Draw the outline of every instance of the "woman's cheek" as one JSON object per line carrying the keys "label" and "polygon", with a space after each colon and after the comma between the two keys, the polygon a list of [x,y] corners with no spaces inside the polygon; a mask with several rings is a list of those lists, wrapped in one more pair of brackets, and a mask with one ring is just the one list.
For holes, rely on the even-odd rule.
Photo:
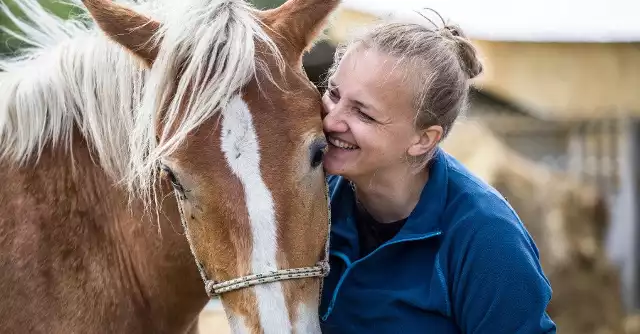
{"label": "woman's cheek", "polygon": [[330,111],[334,106],[332,101],[331,100],[327,95],[328,94],[324,94],[322,97],[323,110],[322,111],[322,118],[324,118]]}

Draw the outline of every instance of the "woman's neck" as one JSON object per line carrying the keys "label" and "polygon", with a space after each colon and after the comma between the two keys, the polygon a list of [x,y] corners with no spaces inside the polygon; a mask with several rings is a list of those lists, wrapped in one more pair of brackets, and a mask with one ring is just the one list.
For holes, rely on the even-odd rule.
{"label": "woman's neck", "polygon": [[357,177],[351,180],[355,187],[356,198],[367,211],[371,215],[380,223],[389,223],[403,219],[409,216],[419,201],[422,190],[427,182],[429,173],[427,168],[417,173],[412,173],[407,170],[401,172],[397,171],[390,173],[375,173],[374,175]]}

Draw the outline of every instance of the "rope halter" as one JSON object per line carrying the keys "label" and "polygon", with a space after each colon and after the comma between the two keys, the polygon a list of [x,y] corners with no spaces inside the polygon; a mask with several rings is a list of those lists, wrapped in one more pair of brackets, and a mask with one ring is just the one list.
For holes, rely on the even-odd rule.
{"label": "rope halter", "polygon": [[275,282],[284,280],[315,277],[324,277],[329,271],[329,267],[327,263],[323,261],[317,265],[312,267],[295,268],[278,270],[265,273],[249,275],[217,283],[210,280],[205,280],[205,289],[210,298],[216,296],[218,296],[226,292],[242,289],[256,285]]}

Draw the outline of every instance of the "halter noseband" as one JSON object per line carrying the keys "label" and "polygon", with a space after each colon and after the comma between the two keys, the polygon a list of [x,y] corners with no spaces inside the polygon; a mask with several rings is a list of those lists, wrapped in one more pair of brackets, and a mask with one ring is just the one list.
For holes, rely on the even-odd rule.
{"label": "halter noseband", "polygon": [[[297,268],[283,269],[262,273],[242,276],[234,279],[223,281],[216,281],[208,278],[202,265],[196,255],[185,220],[182,201],[186,199],[185,195],[180,196],[181,192],[172,181],[182,225],[200,274],[204,282],[206,292],[210,299],[221,295],[227,292],[238,290],[257,285],[285,280],[315,277],[324,277],[328,275],[329,271],[329,236],[325,245],[325,258],[319,262],[314,266]],[[331,227],[331,215],[329,210],[329,232]],[[328,188],[327,190],[327,201],[328,199]],[[322,290],[322,281],[320,286]]]}
{"label": "halter noseband", "polygon": [[217,283],[210,280],[205,280],[205,289],[209,297],[218,296],[226,292],[245,288],[256,285],[291,279],[315,277],[324,277],[329,271],[329,266],[325,261],[321,261],[318,265],[310,267],[295,268],[278,270],[260,274],[256,274],[244,276],[230,280],[219,282]]}

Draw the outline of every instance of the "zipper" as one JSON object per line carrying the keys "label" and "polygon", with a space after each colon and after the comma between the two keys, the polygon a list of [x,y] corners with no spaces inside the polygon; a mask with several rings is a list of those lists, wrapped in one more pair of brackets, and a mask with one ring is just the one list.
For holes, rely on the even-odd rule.
{"label": "zipper", "polygon": [[336,256],[343,260],[347,266],[345,271],[340,278],[337,284],[335,289],[331,300],[326,312],[322,317],[322,321],[326,321],[330,315],[333,309],[336,300],[341,286],[351,270],[359,263],[364,261],[385,247],[402,242],[406,242],[424,240],[442,234],[442,231],[436,231],[419,237],[397,240],[385,243],[364,257],[358,260],[351,262],[347,256],[343,253],[337,252],[332,253],[332,255]]}

